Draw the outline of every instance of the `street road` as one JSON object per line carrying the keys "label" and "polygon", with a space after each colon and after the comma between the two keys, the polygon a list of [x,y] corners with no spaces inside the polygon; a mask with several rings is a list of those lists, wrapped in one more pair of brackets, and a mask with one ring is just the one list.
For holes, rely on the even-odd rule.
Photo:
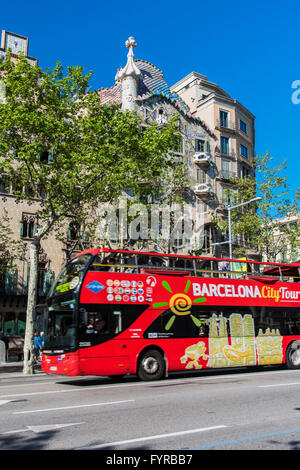
{"label": "street road", "polygon": [[193,450],[243,450],[247,449],[264,450],[300,450],[300,371],[287,370],[282,367],[269,367],[251,372],[247,369],[219,371],[207,371],[171,374],[167,379],[155,383],[138,381],[136,377],[126,377],[115,382],[106,377],[87,377],[73,378],[41,374],[30,376],[0,374],[0,450],[24,449],[45,450],[90,450],[95,449],[116,450],[159,450],[187,452]]}

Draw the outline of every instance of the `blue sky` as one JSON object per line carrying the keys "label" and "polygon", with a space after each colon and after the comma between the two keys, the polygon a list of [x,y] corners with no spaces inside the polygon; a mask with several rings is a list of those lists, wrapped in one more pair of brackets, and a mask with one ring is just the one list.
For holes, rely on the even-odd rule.
{"label": "blue sky", "polygon": [[191,0],[187,2],[177,1],[116,1],[107,2],[88,0],[84,2],[66,0],[45,2],[15,0],[1,4],[0,28],[29,37],[29,54],[39,59],[39,64],[42,68],[53,67],[58,59],[65,65],[82,65],[86,71],[93,70],[92,88],[111,87],[118,68],[125,65],[127,50],[124,43],[129,36],[134,36],[138,44],[134,58],[147,60],[163,71],[169,87],[193,71],[206,75],[209,80],[218,84],[233,97],[246,106],[256,117],[256,153],[262,154],[269,150],[274,159],[274,166],[286,158],[288,182],[294,190],[299,186],[299,174],[300,104],[292,104],[292,83],[300,78],[299,52],[300,47],[299,30],[300,4],[295,1],[254,0],[247,2],[232,0],[208,2]]}

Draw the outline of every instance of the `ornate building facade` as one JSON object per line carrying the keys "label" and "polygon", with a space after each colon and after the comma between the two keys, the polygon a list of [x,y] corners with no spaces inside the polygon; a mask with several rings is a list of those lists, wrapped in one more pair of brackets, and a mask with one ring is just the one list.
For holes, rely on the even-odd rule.
{"label": "ornate building facade", "polygon": [[175,243],[171,243],[171,251],[181,253],[202,252],[211,256],[212,249],[208,235],[212,221],[211,213],[207,209],[215,198],[214,192],[215,168],[211,158],[211,149],[214,148],[217,137],[215,133],[211,131],[204,121],[192,114],[189,107],[178,94],[172,92],[163,77],[163,72],[149,62],[142,60],[134,60],[133,49],[137,46],[134,38],[130,37],[125,44],[129,51],[126,65],[117,72],[115,84],[110,88],[100,89],[99,94],[102,104],[117,103],[124,110],[136,111],[142,118],[142,125],[148,125],[155,122],[159,125],[165,125],[174,114],[179,118],[179,129],[181,136],[181,142],[179,148],[174,152],[177,157],[185,160],[188,167],[189,186],[184,196],[185,204],[189,206],[189,212],[192,218],[191,224],[194,229],[191,237],[182,239]]}

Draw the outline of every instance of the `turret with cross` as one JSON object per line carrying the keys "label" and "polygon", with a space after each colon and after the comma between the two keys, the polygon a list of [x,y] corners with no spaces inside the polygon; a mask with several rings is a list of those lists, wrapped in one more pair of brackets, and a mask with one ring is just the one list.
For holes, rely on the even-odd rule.
{"label": "turret with cross", "polygon": [[129,51],[127,55],[127,62],[124,68],[122,68],[117,72],[116,79],[117,81],[121,81],[122,85],[122,110],[136,111],[137,109],[136,99],[137,97],[138,81],[141,76],[141,72],[138,68],[134,62],[134,58],[133,49],[137,45],[135,40],[133,37],[129,37],[125,44]]}

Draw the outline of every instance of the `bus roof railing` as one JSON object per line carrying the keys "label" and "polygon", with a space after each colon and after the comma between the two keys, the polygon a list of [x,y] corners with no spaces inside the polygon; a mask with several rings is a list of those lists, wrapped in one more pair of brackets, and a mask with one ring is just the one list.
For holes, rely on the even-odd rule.
{"label": "bus roof railing", "polygon": [[251,263],[263,265],[275,266],[296,267],[300,268],[300,259],[296,262],[290,263],[268,262],[249,259],[239,258],[222,258],[202,256],[191,255],[179,254],[168,253],[156,252],[146,252],[142,251],[114,249],[105,248],[101,248],[96,250],[86,250],[80,253],[88,253],[94,251],[106,253],[134,254],[142,256],[147,256],[168,257],[172,258],[193,259],[200,259],[204,261],[216,261],[225,262],[223,261],[242,263]]}
{"label": "bus roof railing", "polygon": [[[162,266],[154,266],[141,264],[137,263],[133,265],[120,264],[119,267],[135,268],[137,267],[147,269],[148,272],[155,270],[157,274],[162,273],[166,274],[166,271],[172,271],[172,274],[180,275],[180,270],[183,274],[193,271],[195,276],[195,270],[203,275],[221,274],[226,275],[230,274],[237,278],[264,280],[266,282],[286,278],[300,279],[300,260],[293,263],[283,263],[262,261],[240,258],[220,258],[205,256],[200,256],[179,254],[155,252],[103,248],[98,249],[87,249],[76,255],[77,256],[90,253],[95,255],[102,253],[107,255],[112,254],[118,254],[144,256],[182,260],[198,261],[217,263],[229,263],[230,269],[199,269],[192,266],[186,268],[182,267]],[[242,269],[232,269],[232,263],[237,263],[244,266],[250,264],[256,265],[259,267],[265,266],[262,272],[243,271]],[[110,264],[103,264],[103,266],[113,266]]]}
{"label": "bus roof railing", "polygon": [[112,264],[108,263],[94,263],[91,265],[107,268],[115,268],[117,272],[123,271],[124,272],[137,272],[136,269],[141,274],[158,274],[182,276],[217,277],[221,275],[226,276],[242,279],[253,280],[258,280],[266,282],[274,282],[292,277],[295,279],[300,279],[300,276],[283,274],[279,275],[275,274],[270,274],[268,275],[264,272],[257,272],[227,269],[229,270],[207,269],[200,269],[195,266],[191,266],[186,268],[182,267],[166,266],[165,265],[159,266],[155,266],[139,264]]}

